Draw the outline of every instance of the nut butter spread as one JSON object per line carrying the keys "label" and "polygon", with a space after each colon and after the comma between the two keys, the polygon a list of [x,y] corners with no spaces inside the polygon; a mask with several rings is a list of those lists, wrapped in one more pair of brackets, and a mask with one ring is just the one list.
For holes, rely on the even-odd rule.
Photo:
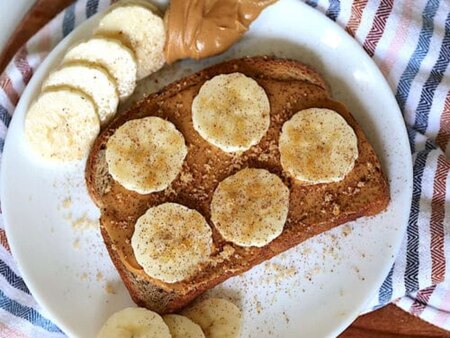
{"label": "nut butter spread", "polygon": [[[151,283],[166,291],[180,293],[205,285],[212,280],[218,280],[241,272],[273,255],[323,231],[322,225],[331,218],[347,219],[348,215],[356,218],[354,210],[362,210],[367,204],[367,191],[378,193],[383,189],[388,194],[385,182],[381,188],[375,188],[375,184],[381,184],[384,180],[377,160],[373,165],[374,153],[343,105],[331,100],[321,78],[313,79],[314,83],[294,80],[301,77],[296,62],[258,57],[230,61],[217,65],[175,83],[173,89],[167,88],[159,95],[130,111],[108,129],[114,131],[127,120],[155,116],[173,123],[182,134],[189,148],[181,172],[165,191],[142,195],[126,189],[114,179],[108,179],[107,188],[101,191],[102,213],[101,223],[115,260],[119,261],[141,284],[150,279],[136,259],[131,242],[137,220],[150,208],[166,203],[177,203],[200,212],[212,228],[214,250],[208,263],[204,264],[196,275],[175,283],[167,283],[152,277]],[[270,244],[263,247],[244,247],[225,240],[211,222],[211,201],[218,184],[242,169],[250,167],[264,169],[279,175],[283,172],[278,144],[280,132],[285,122],[289,121],[297,112],[312,107],[322,107],[338,112],[356,132],[359,152],[354,169],[349,172],[345,180],[326,185],[313,185],[291,184],[288,176],[282,176],[283,181],[290,189],[290,205],[283,233]],[[270,102],[270,125],[263,138],[257,145],[238,156],[222,151],[201,137],[193,126],[191,110],[193,99],[207,80],[218,74],[227,74],[237,72],[253,79],[264,89]],[[278,78],[279,73],[271,73],[272,65],[287,67],[293,71]],[[88,184],[101,184],[91,179]],[[104,163],[100,156],[96,165]],[[161,310],[165,310],[166,305],[161,305]],[[348,182],[354,182],[349,189]]]}
{"label": "nut butter spread", "polygon": [[164,52],[165,54],[166,62],[170,64],[179,59],[188,58],[198,59],[218,54],[226,50],[234,43],[248,30],[249,26],[258,16],[264,8],[276,2],[276,0],[171,0],[169,8],[166,13],[165,18],[167,34],[167,38]]}

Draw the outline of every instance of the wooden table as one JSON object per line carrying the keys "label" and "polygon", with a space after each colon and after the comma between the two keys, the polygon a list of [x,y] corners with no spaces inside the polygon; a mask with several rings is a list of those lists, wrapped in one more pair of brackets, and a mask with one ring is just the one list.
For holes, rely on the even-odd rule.
{"label": "wooden table", "polygon": [[[381,309],[366,315],[361,316],[345,331],[341,334],[340,338],[391,337],[450,337],[450,332],[444,331],[417,318],[405,312],[394,305],[389,305]],[[4,51],[0,56],[0,74],[4,68],[20,46],[21,46],[41,27],[63,9],[69,5],[74,0],[38,0],[19,25],[7,44]]]}

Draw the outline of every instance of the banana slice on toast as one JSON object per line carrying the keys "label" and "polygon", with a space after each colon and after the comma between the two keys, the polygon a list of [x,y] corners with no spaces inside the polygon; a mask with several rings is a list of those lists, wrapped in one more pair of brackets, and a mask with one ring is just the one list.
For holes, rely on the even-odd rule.
{"label": "banana slice on toast", "polygon": [[109,139],[106,146],[106,160],[110,174],[114,179],[127,189],[143,194],[164,190],[176,178],[180,171],[187,153],[184,137],[171,122],[162,119],[158,117],[148,117],[140,119],[131,120],[120,126]]}
{"label": "banana slice on toast", "polygon": [[165,203],[149,209],[140,217],[136,223],[131,243],[136,259],[148,275],[168,283],[174,283],[185,279],[196,273],[202,263],[208,260],[213,248],[212,232],[204,217],[197,211],[175,203]]}
{"label": "banana slice on toast", "polygon": [[353,169],[355,161],[358,157],[358,141],[354,131],[341,115],[331,109],[317,108],[311,108],[297,112],[289,121],[284,123],[279,141],[279,148],[283,169],[298,180],[307,184],[329,183],[341,181]]}
{"label": "banana slice on toast", "polygon": [[264,90],[255,80],[240,73],[218,75],[205,82],[194,99],[192,105],[192,116],[194,129],[206,140],[226,152],[243,152],[259,142],[268,130],[270,122],[270,104],[267,95]]}
{"label": "banana slice on toast", "polygon": [[256,246],[261,247],[269,243],[281,234],[286,221],[289,207],[289,190],[278,176],[264,169],[246,168],[220,182],[213,194],[211,205],[211,219],[217,229],[225,239],[244,247]]}

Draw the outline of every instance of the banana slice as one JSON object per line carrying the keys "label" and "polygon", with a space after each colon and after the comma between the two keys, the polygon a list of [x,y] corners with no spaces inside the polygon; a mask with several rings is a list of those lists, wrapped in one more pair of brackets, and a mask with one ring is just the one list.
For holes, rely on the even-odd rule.
{"label": "banana slice", "polygon": [[82,91],[91,97],[96,106],[98,115],[102,123],[107,122],[116,112],[119,100],[114,81],[110,78],[106,71],[99,67],[91,66],[87,66],[79,64],[69,64],[50,74],[50,75],[43,85],[43,91],[56,87],[67,86]]}
{"label": "banana slice", "polygon": [[201,263],[207,260],[212,251],[212,232],[203,216],[197,211],[175,203],[165,203],[148,209],[146,213],[138,219],[131,241],[132,247],[138,262],[149,276],[159,279],[168,283],[174,283],[185,279],[197,272]]}
{"label": "banana slice", "polygon": [[200,326],[188,318],[184,316],[172,314],[163,316],[163,319],[169,328],[172,338],[206,338]]}
{"label": "banana slice", "polygon": [[79,160],[83,158],[89,150],[92,143],[98,134],[100,129],[100,123],[96,113],[95,106],[87,96],[76,90],[60,89],[42,93],[30,108],[26,116],[25,123],[25,137],[32,149],[39,154],[42,158],[59,162],[65,162]]}
{"label": "banana slice", "polygon": [[162,14],[158,8],[152,3],[150,1],[144,0],[119,0],[110,6],[110,11],[117,7],[132,6],[141,6],[150,10],[154,13],[160,16],[162,16]]}
{"label": "banana slice", "polygon": [[211,219],[216,228],[225,239],[241,246],[248,247],[252,246],[263,247],[281,234],[287,217],[289,205],[289,190],[277,175],[263,169],[247,169],[242,170],[220,182],[213,194],[211,205]]}
{"label": "banana slice", "polygon": [[187,153],[184,137],[172,123],[157,117],[147,117],[141,119],[131,120],[120,126],[109,139],[106,146],[106,160],[110,173],[114,179],[127,189],[143,194],[164,190],[169,186],[179,173]]}
{"label": "banana slice", "polygon": [[124,45],[118,40],[102,38],[92,38],[87,41],[80,43],[68,51],[63,60],[63,64],[80,61],[88,62],[105,68],[115,80],[119,94],[119,98],[122,100],[130,96],[134,91],[136,84],[137,65],[132,51]]}
{"label": "banana slice", "polygon": [[99,332],[96,338],[172,338],[168,327],[163,320],[161,316],[154,312],[143,308],[133,308],[129,307],[115,313],[107,320]]}
{"label": "banana slice", "polygon": [[233,73],[222,75],[218,75],[203,84],[192,104],[192,116],[194,129],[206,140],[226,152],[234,152],[245,151],[260,141],[269,128],[270,122],[270,105],[267,95],[262,87],[254,80],[240,73]]}
{"label": "banana slice", "polygon": [[143,78],[158,70],[163,66],[165,61],[163,52],[166,36],[163,19],[159,16],[151,11],[148,6],[130,5],[115,7],[101,19],[95,33],[97,35],[119,39],[123,43],[134,51],[137,62],[137,76],[138,80]]}
{"label": "banana slice", "polygon": [[218,298],[208,298],[183,311],[182,314],[198,324],[203,329],[206,338],[236,338],[239,336],[241,328],[241,312],[237,306],[227,300]]}
{"label": "banana slice", "polygon": [[284,123],[279,141],[282,168],[298,180],[312,184],[336,182],[341,181],[353,169],[355,161],[358,157],[358,143],[357,138],[353,130],[341,115],[332,110],[320,108],[312,108],[297,112],[289,121]]}

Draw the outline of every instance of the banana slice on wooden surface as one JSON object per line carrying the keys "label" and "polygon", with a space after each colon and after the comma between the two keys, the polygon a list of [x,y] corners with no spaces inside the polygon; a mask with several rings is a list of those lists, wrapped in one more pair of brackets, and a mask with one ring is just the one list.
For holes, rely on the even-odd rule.
{"label": "banana slice on wooden surface", "polygon": [[94,33],[98,35],[118,39],[128,47],[134,51],[137,62],[137,76],[138,80],[143,78],[159,70],[165,64],[164,51],[163,53],[166,36],[164,23],[162,18],[151,10],[146,6],[126,4],[128,5],[114,7],[101,19]]}
{"label": "banana slice on wooden surface", "polygon": [[224,239],[245,247],[254,246],[261,247],[267,244],[277,237],[282,233],[287,217],[289,206],[289,190],[278,176],[264,169],[254,169],[246,168],[220,182],[213,194],[211,205],[211,220]]}
{"label": "banana slice on wooden surface", "polygon": [[100,129],[100,122],[97,116],[95,107],[92,101],[80,91],[60,88],[60,89],[42,93],[38,98],[31,106],[25,118],[25,138],[32,149],[44,159],[59,162],[67,162],[77,160],[81,160],[88,152],[92,143],[98,134]]}
{"label": "banana slice on wooden surface", "polygon": [[131,240],[131,244],[137,261],[148,275],[168,283],[174,283],[185,279],[199,271],[199,265],[207,260],[213,249],[212,232],[204,217],[197,211],[175,203],[165,203],[149,209],[138,220]]}
{"label": "banana slice on wooden surface", "polygon": [[184,316],[173,314],[163,316],[163,319],[169,328],[172,338],[206,338],[200,326],[188,318]]}
{"label": "banana slice on wooden surface", "polygon": [[105,68],[115,80],[120,99],[124,99],[128,97],[133,93],[136,86],[137,65],[132,51],[118,40],[112,39],[94,37],[84,42],[80,43],[69,50],[64,57],[63,64],[82,61],[91,63]]}
{"label": "banana slice on wooden surface", "polygon": [[355,161],[358,157],[358,141],[354,131],[341,115],[331,109],[317,108],[311,108],[297,112],[289,121],[284,123],[279,141],[279,148],[283,169],[298,180],[312,184],[337,182],[342,180],[353,169]]}
{"label": "banana slice on wooden surface", "polygon": [[182,311],[182,314],[201,326],[206,338],[236,338],[240,335],[242,318],[241,312],[237,306],[227,300],[219,298],[207,298]]}
{"label": "banana slice on wooden surface", "polygon": [[200,89],[192,104],[192,116],[194,128],[205,140],[227,152],[235,152],[244,151],[259,142],[268,130],[270,123],[270,104],[267,95],[264,90],[255,80],[240,73],[218,75],[205,82]]}
{"label": "banana slice on wooden surface", "polygon": [[172,338],[168,327],[165,323],[161,316],[154,312],[143,308],[126,308],[113,314],[105,323],[99,332],[96,338]]}
{"label": "banana slice on wooden surface", "polygon": [[115,115],[119,100],[116,86],[113,79],[111,79],[106,71],[99,67],[80,64],[69,64],[50,74],[48,78],[44,82],[42,89],[46,90],[63,86],[73,88],[82,91],[91,97],[96,106],[98,115],[102,123],[106,123]]}

